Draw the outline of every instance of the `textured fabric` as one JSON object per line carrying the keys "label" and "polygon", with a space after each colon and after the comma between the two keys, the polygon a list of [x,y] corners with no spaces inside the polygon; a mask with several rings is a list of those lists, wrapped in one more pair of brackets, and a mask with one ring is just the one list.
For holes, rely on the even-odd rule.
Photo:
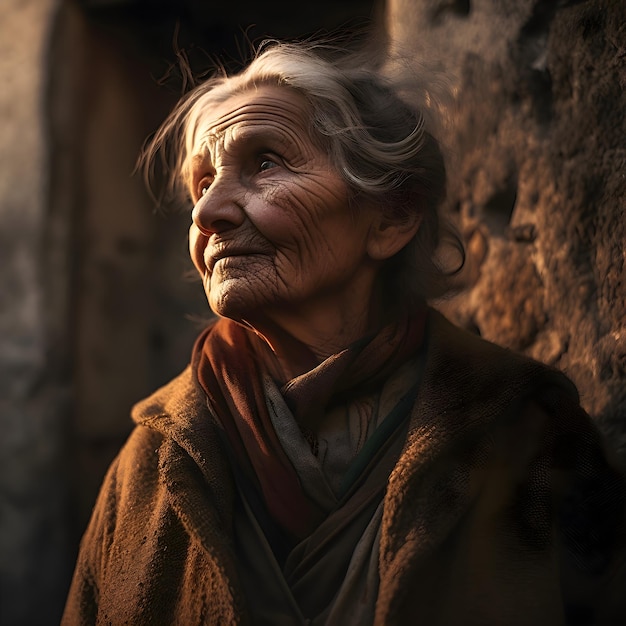
{"label": "textured fabric", "polygon": [[[378,625],[414,624],[471,626],[593,624],[598,606],[607,624],[625,623],[623,607],[606,605],[609,598],[617,602],[623,597],[611,576],[622,561],[624,491],[622,478],[608,463],[603,441],[588,416],[580,408],[572,384],[557,372],[457,329],[436,313],[431,313],[426,334],[424,377],[411,412],[406,444],[390,476],[384,499],[379,548],[379,584],[374,623]],[[107,474],[81,548],[62,624],[87,624],[254,624],[254,609],[247,604],[237,572],[233,546],[233,514],[236,492],[227,454],[201,391],[189,370],[134,409],[133,417],[138,425]]]}
{"label": "textured fabric", "polygon": [[[264,377],[268,375],[267,361],[274,358],[266,343],[249,330],[229,319],[219,319],[200,336],[194,349],[193,368],[201,386],[206,392],[217,421],[223,429],[241,475],[261,497],[271,517],[292,541],[299,540],[309,535],[324,518],[324,511],[302,490],[296,473],[278,440],[267,410]],[[380,384],[418,350],[422,342],[426,308],[421,308],[412,313],[405,313],[399,321],[329,357],[312,370],[288,382],[280,392],[300,425],[318,423],[328,408],[330,402],[356,394],[357,390]],[[291,338],[290,345],[298,342]],[[300,351],[307,348],[298,345]]]}
{"label": "textured fabric", "polygon": [[[422,358],[412,358],[388,378],[383,387],[358,398],[357,403],[372,405],[369,432],[362,433],[364,425],[355,420],[353,437],[346,431],[343,437],[355,439],[348,448],[340,443],[339,455],[346,458],[334,460],[330,478],[327,474],[321,436],[319,455],[312,452],[293,415],[273,381],[266,380],[265,394],[270,418],[284,451],[295,469],[305,493],[324,511],[325,519],[309,535],[287,550],[280,562],[268,540],[268,529],[261,527],[243,489],[239,488],[242,506],[235,506],[235,554],[245,595],[253,608],[257,624],[301,624],[307,618],[312,625],[331,623],[341,626],[353,620],[361,626],[372,623],[378,584],[378,534],[382,517],[382,501],[388,477],[397,460],[405,440],[408,414],[414,401],[421,374]],[[349,414],[353,403],[348,401],[332,410],[339,414]],[[331,483],[336,473],[348,481],[338,489],[333,489]],[[326,456],[335,455],[336,440],[328,442]],[[337,429],[349,431],[351,425],[340,419]]]}
{"label": "textured fabric", "polygon": [[[368,621],[362,615],[358,623],[364,626],[373,621],[373,603],[378,586],[378,571],[368,572],[369,562],[363,553],[377,551],[377,544],[372,543],[378,532],[382,515],[382,502],[388,477],[398,458],[406,438],[407,416],[416,396],[417,386],[414,381],[421,379],[421,358],[413,358],[387,380],[383,388],[371,394],[376,398],[376,410],[370,417],[374,426],[368,439],[357,443],[340,468],[346,483],[334,492],[323,469],[323,460],[315,457],[301,435],[288,426],[296,420],[284,404],[276,403],[274,415],[278,436],[302,483],[303,490],[311,494],[322,486],[327,486],[320,503],[327,517],[310,535],[302,540],[287,555],[281,572],[302,613],[316,624],[324,623],[324,618],[332,613],[336,623],[341,624],[341,616],[347,616],[337,605],[345,605],[345,596],[360,599],[346,612],[354,617],[359,609],[371,608]],[[256,589],[264,584],[257,580]]]}
{"label": "textured fabric", "polygon": [[336,582],[336,572],[332,571],[333,560],[340,560],[333,553],[336,547],[335,541],[327,543],[322,560],[314,563],[307,571],[308,580],[304,579],[291,586],[288,582],[252,512],[247,510],[247,515],[235,515],[235,536],[238,544],[237,551],[242,587],[251,607],[256,626],[298,626],[305,623],[315,626],[344,626],[348,624],[367,626],[373,624],[375,603],[378,589],[378,552],[382,507],[382,500],[373,515],[369,515],[369,523],[360,533],[347,560],[346,568],[341,574],[331,602],[320,611],[311,610],[311,606],[323,606],[319,599],[325,595],[319,587]]}

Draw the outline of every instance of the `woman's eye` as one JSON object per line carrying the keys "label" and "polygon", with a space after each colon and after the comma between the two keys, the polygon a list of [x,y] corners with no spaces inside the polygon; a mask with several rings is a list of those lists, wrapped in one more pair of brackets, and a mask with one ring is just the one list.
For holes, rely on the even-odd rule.
{"label": "woman's eye", "polygon": [[208,191],[210,187],[212,179],[205,177],[199,181],[197,187],[197,195],[198,199],[205,195]]}
{"label": "woman's eye", "polygon": [[262,159],[259,165],[260,172],[261,171],[266,171],[273,168],[273,167],[277,167],[277,163],[271,160],[267,159]]}

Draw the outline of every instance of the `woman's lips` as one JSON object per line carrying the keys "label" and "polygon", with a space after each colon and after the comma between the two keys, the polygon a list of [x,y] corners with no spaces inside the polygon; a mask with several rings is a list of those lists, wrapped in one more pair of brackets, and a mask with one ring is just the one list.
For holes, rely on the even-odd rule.
{"label": "woman's lips", "polygon": [[230,239],[223,239],[219,234],[215,233],[205,241],[203,255],[203,260],[206,268],[210,275],[213,271],[215,266],[220,260],[233,257],[241,257],[255,255],[272,255],[273,249],[270,244],[254,234],[241,232],[236,238]]}
{"label": "woman's lips", "polygon": [[248,256],[261,253],[260,251],[238,248],[230,248],[219,251],[213,254],[205,255],[205,265],[209,272],[212,273],[215,266],[219,260],[233,257]]}

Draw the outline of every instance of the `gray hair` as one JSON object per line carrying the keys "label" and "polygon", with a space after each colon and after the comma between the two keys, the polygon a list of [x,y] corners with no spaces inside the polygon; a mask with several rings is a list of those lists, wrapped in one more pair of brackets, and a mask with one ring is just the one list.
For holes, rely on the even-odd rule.
{"label": "gray hair", "polygon": [[354,207],[365,199],[400,221],[417,212],[421,219],[419,230],[411,242],[386,265],[386,282],[396,300],[408,300],[439,297],[448,289],[448,278],[456,272],[447,271],[435,260],[435,252],[444,237],[460,252],[461,267],[464,259],[463,245],[454,228],[439,215],[446,191],[446,173],[444,159],[438,142],[427,128],[423,112],[401,99],[395,86],[371,65],[366,66],[348,53],[338,58],[336,49],[312,43],[287,43],[271,41],[261,45],[251,62],[240,72],[229,76],[224,70],[201,83],[184,96],[147,145],[142,155],[143,167],[150,189],[159,168],[166,174],[164,193],[175,197],[188,196],[192,159],[201,147],[203,125],[214,106],[238,94],[266,84],[293,89],[305,97],[310,109],[312,136],[329,155],[333,164],[351,189]]}

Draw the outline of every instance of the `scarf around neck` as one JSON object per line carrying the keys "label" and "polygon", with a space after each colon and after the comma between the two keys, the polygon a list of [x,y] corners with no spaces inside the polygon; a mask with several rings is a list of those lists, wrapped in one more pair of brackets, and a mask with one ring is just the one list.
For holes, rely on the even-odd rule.
{"label": "scarf around neck", "polygon": [[[201,333],[193,349],[192,366],[199,384],[206,393],[209,405],[226,440],[237,473],[254,486],[270,517],[291,540],[297,541],[309,536],[327,515],[303,492],[297,473],[282,447],[275,431],[267,408],[264,381],[269,375],[268,360],[276,359],[266,342],[249,329],[229,319],[220,318]],[[423,307],[410,313],[406,312],[396,322],[360,339],[343,350],[329,357],[313,369],[287,382],[279,389],[298,424],[310,424],[331,405],[375,390],[420,348],[423,340],[427,309]]]}

